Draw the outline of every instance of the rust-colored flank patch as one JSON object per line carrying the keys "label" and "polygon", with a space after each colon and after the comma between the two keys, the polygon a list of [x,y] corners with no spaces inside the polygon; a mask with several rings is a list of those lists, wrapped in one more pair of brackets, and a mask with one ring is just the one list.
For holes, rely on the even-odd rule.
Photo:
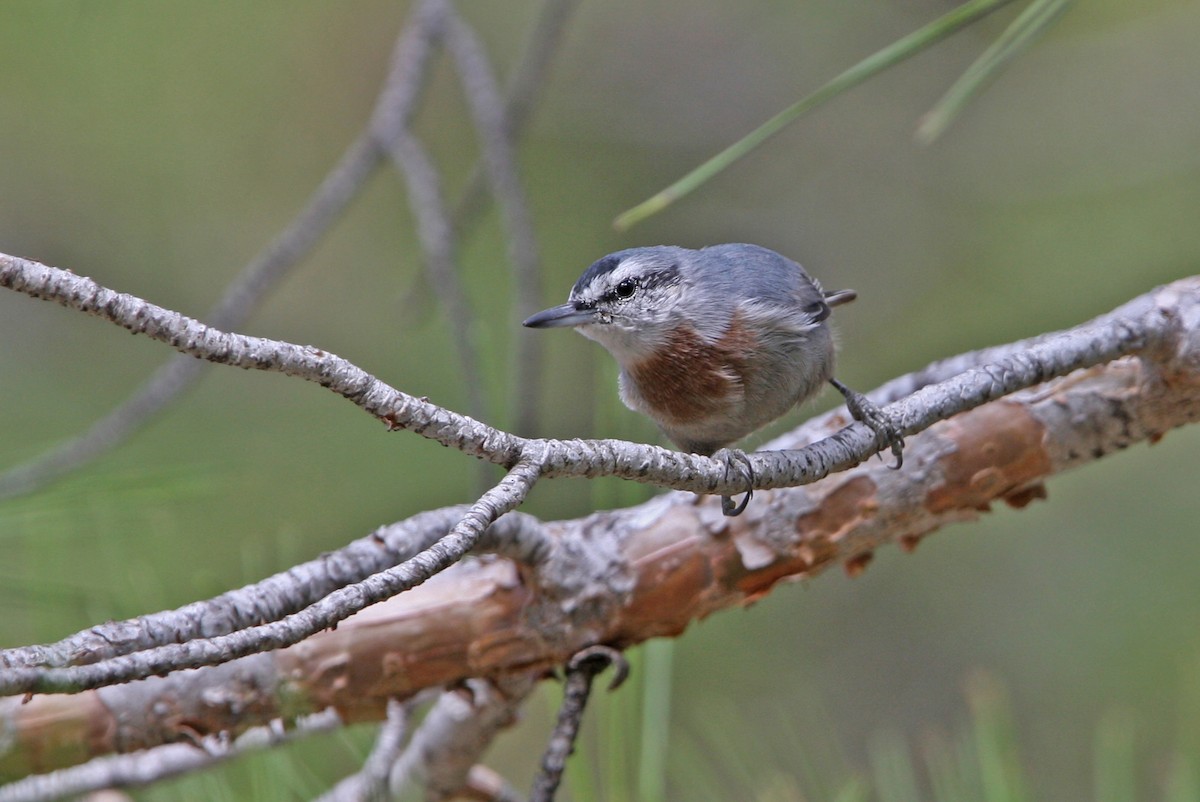
{"label": "rust-colored flank patch", "polygon": [[696,331],[688,327],[681,327],[672,332],[667,345],[656,355],[630,367],[629,371],[643,400],[660,416],[672,422],[690,423],[707,416],[725,404],[734,395],[740,393],[739,385],[746,366],[744,355],[750,353],[755,342],[754,336],[735,315],[725,333],[716,343],[706,342]]}

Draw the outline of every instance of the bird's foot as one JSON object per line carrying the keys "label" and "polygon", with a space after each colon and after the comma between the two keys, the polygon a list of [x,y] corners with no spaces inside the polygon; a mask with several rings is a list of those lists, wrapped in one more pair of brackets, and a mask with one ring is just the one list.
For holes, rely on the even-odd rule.
{"label": "bird's foot", "polygon": [[732,496],[721,495],[721,505],[722,513],[728,517],[734,517],[739,515],[745,510],[753,496],[754,473],[748,456],[742,450],[722,448],[713,454],[712,458],[725,463],[727,475],[731,470],[737,470],[745,480],[747,487],[747,491],[740,502],[735,503]]}
{"label": "bird's foot", "polygon": [[830,379],[830,383],[844,396],[849,411],[853,418],[871,428],[889,447],[896,460],[891,469],[899,469],[903,463],[903,449],[905,444],[901,430],[892,418],[864,395],[849,388],[836,379]]}

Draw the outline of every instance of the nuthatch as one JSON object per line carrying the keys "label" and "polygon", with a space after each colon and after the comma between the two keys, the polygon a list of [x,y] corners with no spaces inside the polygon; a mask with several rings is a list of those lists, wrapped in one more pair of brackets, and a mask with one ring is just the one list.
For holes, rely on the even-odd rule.
{"label": "nuthatch", "polygon": [[[620,365],[619,392],[625,406],[648,415],[680,449],[709,456],[778,418],[830,382],[845,396],[851,414],[884,436],[900,464],[903,440],[889,419],[867,399],[834,379],[834,341],[827,321],[831,308],[856,299],[853,290],[827,292],[796,263],[766,248],[748,244],[723,244],[696,250],[670,246],[632,248],[607,255],[586,269],[572,288],[567,303],[541,311],[522,323],[531,328],[573,327],[608,350]],[[723,496],[722,510],[728,515],[740,514],[750,499],[750,491],[739,506]],[[723,458],[740,460],[749,474],[748,460],[742,452],[730,451]]]}

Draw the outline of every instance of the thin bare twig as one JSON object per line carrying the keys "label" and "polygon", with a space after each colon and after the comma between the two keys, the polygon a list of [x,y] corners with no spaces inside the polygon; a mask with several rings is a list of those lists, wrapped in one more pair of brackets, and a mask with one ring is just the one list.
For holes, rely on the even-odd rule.
{"label": "thin bare twig", "polygon": [[542,759],[540,772],[534,781],[529,802],[552,802],[559,786],[569,757],[572,753],[595,677],[611,665],[616,667],[616,674],[609,686],[610,692],[620,686],[628,676],[629,665],[619,651],[602,645],[585,648],[572,657],[567,666],[562,702],[558,713],[557,722]]}
{"label": "thin bare twig", "polygon": [[[562,40],[567,23],[580,0],[546,0],[525,46],[522,59],[514,71],[508,83],[504,117],[509,141],[516,142],[525,130],[545,82],[553,56]],[[486,207],[488,196],[486,192],[487,180],[482,163],[476,163],[455,208],[453,222],[457,236],[463,237],[476,223]]]}
{"label": "thin bare twig", "polygon": [[[389,126],[389,135],[379,142],[404,180],[423,258],[426,276],[440,303],[465,382],[467,413],[481,421],[491,418],[486,400],[477,348],[474,342],[475,316],[462,283],[456,260],[456,238],[450,220],[438,171],[427,151],[408,126],[408,118]],[[451,8],[446,0],[423,0],[418,13],[428,37],[424,40],[429,48],[442,42]],[[486,466],[481,466],[481,481],[485,483],[488,475]]]}
{"label": "thin bare twig", "polygon": [[[566,25],[579,0],[546,0],[531,33],[522,49],[522,56],[508,84],[504,115],[509,141],[516,142],[525,130],[547,75],[552,58],[562,40]],[[455,241],[462,241],[477,224],[492,197],[488,192],[489,185],[483,162],[479,160],[474,164],[464,189],[455,204],[451,219]],[[422,272],[410,288],[402,305],[418,313],[428,305],[422,302],[428,288]]]}
{"label": "thin bare twig", "polygon": [[489,418],[476,346],[474,342],[475,316],[467,297],[456,262],[455,243],[441,188],[441,181],[435,165],[420,141],[407,130],[392,140],[388,148],[389,155],[404,179],[410,199],[410,209],[416,219],[418,237],[424,257],[427,278],[443,310],[465,383],[468,413],[481,421]]}

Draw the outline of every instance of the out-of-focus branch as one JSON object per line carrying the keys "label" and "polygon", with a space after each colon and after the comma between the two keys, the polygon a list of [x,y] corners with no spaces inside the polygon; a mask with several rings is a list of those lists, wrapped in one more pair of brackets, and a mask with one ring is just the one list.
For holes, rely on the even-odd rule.
{"label": "out-of-focus branch", "polygon": [[78,796],[103,789],[140,787],[214,766],[253,751],[276,747],[305,736],[340,728],[342,724],[334,710],[327,710],[295,722],[287,729],[278,721],[252,729],[232,740],[222,734],[205,736],[189,743],[169,743],[134,753],[102,756],[81,764],[45,774],[31,776],[0,787],[0,802],[29,802]]}
{"label": "out-of-focus branch", "polygon": [[343,780],[328,792],[317,798],[317,802],[365,802],[369,800],[386,800],[392,798],[388,791],[388,780],[392,769],[404,746],[404,737],[408,730],[409,717],[406,705],[396,700],[389,700],[386,717],[377,736],[375,744],[359,772]]}
{"label": "out-of-focus branch", "polygon": [[473,802],[524,802],[524,798],[504,777],[494,770],[482,764],[476,764],[468,771],[465,784],[452,798]]}
{"label": "out-of-focus branch", "polygon": [[[727,519],[714,504],[685,493],[668,494],[636,507],[535,527],[551,536],[534,538],[540,557],[528,565],[492,557],[461,563],[422,586],[371,608],[295,646],[210,668],[68,696],[35,696],[25,704],[0,704],[0,730],[11,734],[9,751],[0,757],[0,775],[50,770],[98,754],[58,753],[47,745],[80,742],[63,733],[111,733],[111,738],[88,743],[92,749],[113,751],[252,726],[280,717],[283,699],[291,711],[312,712],[334,707],[345,722],[380,718],[387,698],[409,698],[423,689],[453,685],[469,677],[523,674],[561,664],[585,646],[601,643],[621,648],[652,637],[679,634],[693,620],[758,599],[782,579],[814,576],[841,564],[851,576],[864,570],[874,549],[891,542],[910,548],[943,525],[973,518],[997,500],[1020,507],[1043,495],[1046,478],[1142,441],[1154,441],[1174,427],[1200,420],[1200,279],[1186,279],[1147,294],[1088,325],[1124,330],[1126,338],[1157,321],[1140,355],[1090,367],[943,421],[909,440],[904,470],[894,471],[874,460],[815,484],[764,492],[741,518]],[[847,413],[840,409],[809,422],[773,445],[793,449],[839,432]],[[982,358],[1041,364],[1040,352],[1072,337],[1069,333],[976,353]],[[974,360],[946,360],[892,385],[969,389],[972,382],[928,384]]]}
{"label": "out-of-focus branch", "polygon": [[392,139],[387,152],[404,178],[410,200],[410,208],[417,222],[417,231],[424,257],[427,277],[442,308],[463,376],[470,378],[466,383],[468,413],[479,420],[489,418],[482,384],[478,379],[481,375],[477,350],[473,341],[475,317],[460,279],[452,231],[441,188],[441,181],[434,163],[418,139],[407,131]]}
{"label": "out-of-focus branch", "polygon": [[481,755],[499,732],[513,723],[522,703],[536,685],[537,674],[525,670],[491,681],[471,679],[457,689],[444,693],[428,714],[393,768],[389,780],[391,794],[398,796],[409,786],[418,785],[424,788],[424,799],[433,802],[452,799],[470,784],[470,775]]}
{"label": "out-of-focus branch", "polygon": [[526,436],[535,434],[541,385],[542,338],[518,325],[541,307],[540,268],[537,243],[528,204],[517,169],[517,162],[501,93],[482,44],[473,29],[451,8],[447,19],[446,44],[455,61],[482,147],[484,167],[494,195],[499,203],[510,259],[513,265],[514,301],[510,314],[515,340],[512,377],[514,430]]}
{"label": "out-of-focus branch", "polygon": [[[397,40],[390,71],[365,131],[352,143],[297,216],[230,284],[224,295],[205,317],[216,328],[240,327],[284,277],[316,246],[356,197],[381,163],[381,144],[406,127],[424,86],[427,62],[431,51],[428,13],[419,12]],[[82,434],[0,475],[0,499],[30,492],[88,462],[131,436],[194,384],[208,367],[205,363],[176,357],[162,366],[126,400]]]}
{"label": "out-of-focus branch", "polygon": [[[509,80],[504,118],[509,140],[516,142],[527,125],[537,99],[545,82],[551,60],[563,38],[567,23],[580,0],[546,0],[524,49],[524,55]],[[474,225],[484,210],[487,197],[485,171],[482,164],[477,164],[470,177],[455,209],[453,222],[456,231],[460,237]]]}

